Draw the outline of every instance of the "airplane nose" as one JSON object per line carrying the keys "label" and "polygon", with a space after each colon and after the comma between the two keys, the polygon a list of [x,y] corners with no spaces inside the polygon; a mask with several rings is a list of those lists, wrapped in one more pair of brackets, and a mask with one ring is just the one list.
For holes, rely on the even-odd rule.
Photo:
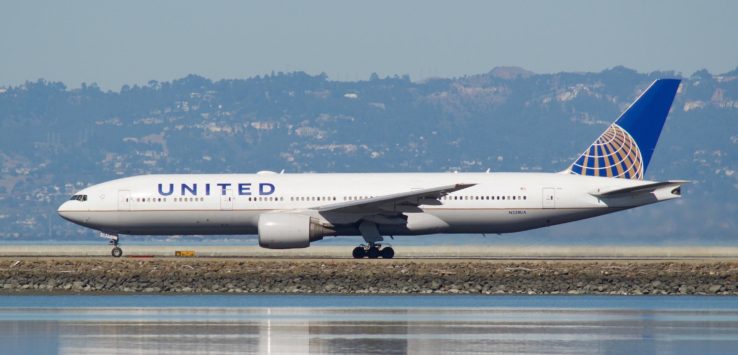
{"label": "airplane nose", "polygon": [[63,218],[70,221],[74,221],[71,218],[71,210],[69,205],[69,201],[65,201],[62,205],[61,204],[57,210],[57,213]]}

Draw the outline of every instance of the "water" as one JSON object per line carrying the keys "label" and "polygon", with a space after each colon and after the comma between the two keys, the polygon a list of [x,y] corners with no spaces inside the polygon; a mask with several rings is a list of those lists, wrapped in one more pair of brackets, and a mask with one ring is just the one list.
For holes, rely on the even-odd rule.
{"label": "water", "polygon": [[50,353],[93,354],[116,353],[291,353],[476,353],[679,353],[688,354],[733,353],[738,347],[738,297],[642,296],[331,296],[283,295],[235,296],[187,295],[73,296],[0,296],[0,353],[17,354]]}

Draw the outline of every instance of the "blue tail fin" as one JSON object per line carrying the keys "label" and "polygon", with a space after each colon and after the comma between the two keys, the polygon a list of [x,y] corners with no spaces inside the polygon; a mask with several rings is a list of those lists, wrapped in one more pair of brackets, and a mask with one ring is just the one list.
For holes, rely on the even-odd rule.
{"label": "blue tail fin", "polygon": [[676,79],[660,79],[653,82],[650,86],[639,98],[635,100],[627,110],[566,170],[573,174],[593,176],[613,177],[642,180],[650,161],[661,131],[678,88],[680,80]]}

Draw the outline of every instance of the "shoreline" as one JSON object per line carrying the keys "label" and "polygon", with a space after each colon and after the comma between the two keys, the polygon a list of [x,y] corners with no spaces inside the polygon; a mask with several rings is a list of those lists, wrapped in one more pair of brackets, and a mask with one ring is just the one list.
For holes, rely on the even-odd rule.
{"label": "shoreline", "polygon": [[348,259],[277,259],[155,258],[17,258],[1,257],[0,262],[0,295],[101,294],[257,294],[396,295],[407,294],[554,295],[738,295],[738,261],[731,260],[497,260],[429,259],[358,260]]}

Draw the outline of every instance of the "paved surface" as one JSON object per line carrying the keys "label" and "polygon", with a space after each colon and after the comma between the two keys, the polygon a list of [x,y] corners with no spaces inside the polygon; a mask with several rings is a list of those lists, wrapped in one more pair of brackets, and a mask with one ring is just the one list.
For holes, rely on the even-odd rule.
{"label": "paved surface", "polygon": [[[394,245],[396,259],[451,259],[548,260],[641,260],[738,259],[738,247],[653,247],[631,246],[509,246],[487,245],[443,246],[410,246]],[[196,257],[223,258],[332,259],[350,258],[352,246],[315,246],[303,249],[277,250],[264,249],[257,246],[209,246],[145,245],[122,245],[125,257],[174,257],[177,251],[194,251]],[[102,243],[98,245],[0,245],[0,257],[110,257],[111,246]]]}

